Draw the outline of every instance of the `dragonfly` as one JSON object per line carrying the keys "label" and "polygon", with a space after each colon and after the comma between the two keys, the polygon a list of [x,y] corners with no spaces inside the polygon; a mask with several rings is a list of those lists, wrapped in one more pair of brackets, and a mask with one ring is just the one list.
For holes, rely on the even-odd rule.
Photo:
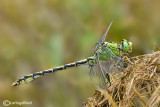
{"label": "dragonfly", "polygon": [[128,41],[125,39],[122,40],[120,44],[112,42],[106,42],[105,40],[108,32],[112,24],[112,21],[109,26],[103,36],[96,44],[93,55],[82,60],[76,61],[72,63],[67,64],[49,69],[38,72],[33,73],[25,76],[15,81],[12,85],[12,86],[16,86],[29,83],[30,82],[44,75],[57,72],[58,71],[60,71],[74,67],[80,66],[83,65],[89,65],[90,75],[91,78],[96,85],[96,86],[101,87],[106,87],[111,86],[111,84],[109,74],[110,73],[116,72],[123,71],[123,60],[124,62],[123,55],[128,56],[128,54],[132,52],[132,42]]}

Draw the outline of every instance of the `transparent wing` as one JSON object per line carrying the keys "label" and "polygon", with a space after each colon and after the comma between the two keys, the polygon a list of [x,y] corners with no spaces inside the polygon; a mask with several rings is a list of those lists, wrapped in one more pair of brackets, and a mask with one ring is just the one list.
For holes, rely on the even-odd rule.
{"label": "transparent wing", "polygon": [[107,61],[100,61],[101,66],[105,73],[117,73],[121,71],[123,71],[123,58],[115,55],[113,56]]}
{"label": "transparent wing", "polygon": [[96,47],[94,51],[95,53],[96,51],[100,46],[104,44],[105,40],[106,37],[109,30],[111,26],[113,21],[112,21],[107,29],[105,33],[101,39],[101,40],[96,43]]}
{"label": "transparent wing", "polygon": [[99,58],[100,52],[97,52],[95,59],[94,63],[95,61],[96,63],[91,67],[90,72],[92,81],[94,82],[97,87],[106,88],[109,86],[110,86],[110,80],[108,76],[108,73],[116,73],[120,71],[123,71],[123,58],[119,56],[113,54],[113,53],[110,48],[104,48],[107,50],[103,51],[107,53],[108,60],[107,61],[103,61],[99,60]]}
{"label": "transparent wing", "polygon": [[101,70],[100,65],[101,64],[95,64],[91,67],[90,72],[90,76],[93,83],[99,88],[100,87],[101,88],[105,88],[108,82],[107,81],[106,76],[105,78],[105,73]]}

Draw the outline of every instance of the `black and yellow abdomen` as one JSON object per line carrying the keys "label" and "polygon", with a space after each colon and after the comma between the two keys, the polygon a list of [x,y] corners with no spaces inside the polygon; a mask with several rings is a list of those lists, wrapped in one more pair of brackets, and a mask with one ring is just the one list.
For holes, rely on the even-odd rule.
{"label": "black and yellow abdomen", "polygon": [[67,64],[57,67],[56,67],[52,69],[45,70],[31,74],[30,74],[19,79],[12,84],[12,86],[18,86],[16,85],[26,84],[42,76],[46,74],[53,73],[57,71],[64,70],[69,68],[78,66],[86,64],[90,64],[89,65],[93,64],[94,57],[90,57],[82,60]]}

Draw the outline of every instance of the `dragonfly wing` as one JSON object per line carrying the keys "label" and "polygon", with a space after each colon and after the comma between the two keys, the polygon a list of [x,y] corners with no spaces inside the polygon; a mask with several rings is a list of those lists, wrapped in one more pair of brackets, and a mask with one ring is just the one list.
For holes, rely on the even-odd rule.
{"label": "dragonfly wing", "polygon": [[96,43],[96,47],[94,52],[96,52],[96,51],[100,46],[104,44],[107,34],[111,26],[113,21],[112,21],[106,31],[101,39],[101,40]]}
{"label": "dragonfly wing", "polygon": [[100,64],[93,64],[95,65],[91,66],[90,72],[90,76],[93,83],[99,88],[100,87],[101,88],[105,88],[107,83],[105,75],[101,69],[100,66]]}
{"label": "dragonfly wing", "polygon": [[108,60],[106,61],[100,61],[101,66],[102,68],[105,72],[105,74],[108,73],[112,73],[117,71],[119,71],[117,72],[122,71],[123,67],[123,57],[120,55],[115,55],[109,47],[105,47],[105,51],[104,49],[103,54],[106,54],[104,55],[108,57]]}
{"label": "dragonfly wing", "polygon": [[108,73],[117,73],[121,71],[123,71],[123,59],[122,59],[119,57],[114,57],[109,60],[107,61],[101,61],[101,66],[103,70],[105,73],[105,74]]}
{"label": "dragonfly wing", "polygon": [[96,62],[91,69],[91,78],[96,85],[97,86],[103,88],[107,88],[110,84],[109,78],[107,74],[109,73],[113,73],[117,72],[122,71],[123,67],[122,68],[123,64],[123,58],[117,55],[114,55],[110,48],[104,48],[107,49],[103,52],[106,52],[105,56],[107,53],[108,60],[106,61],[99,60],[100,51],[101,51],[101,50],[97,52],[96,55],[94,63],[95,62]]}

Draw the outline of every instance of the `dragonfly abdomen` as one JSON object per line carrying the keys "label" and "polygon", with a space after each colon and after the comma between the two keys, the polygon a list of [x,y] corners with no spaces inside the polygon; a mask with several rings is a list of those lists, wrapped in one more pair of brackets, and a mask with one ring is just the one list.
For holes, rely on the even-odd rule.
{"label": "dragonfly abdomen", "polygon": [[63,70],[74,67],[86,64],[88,64],[86,63],[90,64],[92,60],[93,62],[94,58],[92,57],[90,57],[82,60],[67,64],[57,67],[56,67],[52,69],[45,70],[31,74],[30,74],[19,79],[12,84],[12,86],[16,86],[22,84],[26,84],[44,75],[50,73],[54,73],[54,72]]}

